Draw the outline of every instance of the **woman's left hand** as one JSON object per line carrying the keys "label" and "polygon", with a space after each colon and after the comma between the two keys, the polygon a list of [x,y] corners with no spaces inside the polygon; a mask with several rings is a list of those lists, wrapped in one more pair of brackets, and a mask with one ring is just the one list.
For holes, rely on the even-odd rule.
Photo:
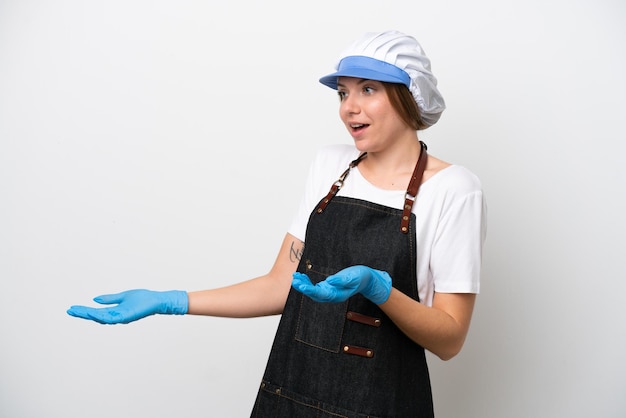
{"label": "woman's left hand", "polygon": [[324,280],[314,285],[306,274],[295,272],[293,275],[292,287],[305,295],[318,302],[343,302],[355,294],[360,293],[365,297],[377,304],[382,304],[387,300],[390,294],[392,285],[392,280],[388,273],[365,266],[361,265],[346,268],[333,275],[329,276]]}

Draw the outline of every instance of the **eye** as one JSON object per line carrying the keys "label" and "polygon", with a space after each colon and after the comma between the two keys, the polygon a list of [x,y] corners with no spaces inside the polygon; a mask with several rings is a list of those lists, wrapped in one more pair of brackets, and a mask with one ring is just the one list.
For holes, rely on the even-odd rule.
{"label": "eye", "polygon": [[363,87],[363,92],[366,94],[371,94],[375,92],[377,90],[374,87],[367,85]]}
{"label": "eye", "polygon": [[341,101],[343,101],[347,95],[347,93],[343,91],[338,91],[337,93],[340,100]]}

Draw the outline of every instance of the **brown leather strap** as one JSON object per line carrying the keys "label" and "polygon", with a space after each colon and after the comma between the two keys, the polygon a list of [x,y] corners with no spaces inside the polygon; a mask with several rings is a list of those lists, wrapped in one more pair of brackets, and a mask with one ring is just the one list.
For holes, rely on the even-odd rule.
{"label": "brown leather strap", "polygon": [[[420,154],[406,192],[400,229],[402,233],[408,233],[410,218],[412,207],[418,193],[422,180],[428,157],[427,152],[427,145],[423,142],[419,140],[421,148]],[[321,200],[316,209],[316,213],[320,214],[324,211],[328,204],[341,188],[351,169],[355,167],[368,154],[364,152],[356,159],[351,162],[349,166],[332,186],[325,198]]]}
{"label": "brown leather strap", "polygon": [[419,157],[406,193],[401,224],[401,232],[408,233],[409,229],[410,215],[411,215],[412,207],[418,193],[422,180],[427,160],[427,147],[424,142],[420,141],[421,149],[420,155]]}
{"label": "brown leather strap", "polygon": [[371,349],[356,346],[348,345],[344,345],[343,350],[343,352],[347,354],[351,354],[364,357],[371,358],[374,356],[374,351]]}
{"label": "brown leather strap", "polygon": [[351,162],[349,166],[342,174],[339,178],[332,186],[330,190],[326,196],[319,204],[316,210],[318,214],[323,212],[330,201],[337,193],[342,186],[349,173],[351,169],[355,167],[368,153],[364,152],[356,159]]}
{"label": "brown leather strap", "polygon": [[346,314],[346,318],[349,320],[354,321],[359,323],[376,327],[380,327],[382,321],[378,318],[369,316],[359,313],[352,311],[348,311]]}

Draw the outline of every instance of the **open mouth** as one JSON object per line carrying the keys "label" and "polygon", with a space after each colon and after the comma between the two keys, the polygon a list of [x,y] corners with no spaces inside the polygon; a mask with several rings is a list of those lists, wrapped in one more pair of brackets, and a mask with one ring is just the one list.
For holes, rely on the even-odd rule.
{"label": "open mouth", "polygon": [[350,124],[350,127],[353,132],[357,132],[364,129],[368,127],[370,125],[364,124]]}

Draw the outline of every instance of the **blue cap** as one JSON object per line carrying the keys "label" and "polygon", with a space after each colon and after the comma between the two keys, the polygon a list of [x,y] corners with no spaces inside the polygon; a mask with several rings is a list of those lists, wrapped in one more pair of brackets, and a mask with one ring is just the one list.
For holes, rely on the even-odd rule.
{"label": "blue cap", "polygon": [[337,89],[337,78],[343,76],[374,80],[384,82],[403,84],[409,89],[420,110],[422,118],[426,125],[430,126],[437,122],[445,108],[445,102],[437,87],[437,80],[432,73],[430,61],[415,38],[394,30],[379,32],[370,32],[365,34],[341,53],[338,62],[335,67],[336,71],[319,79],[320,83],[333,89]]}
{"label": "blue cap", "polygon": [[411,79],[408,73],[394,65],[374,58],[363,56],[349,56],[342,59],[339,63],[336,72],[322,77],[319,82],[331,88],[337,89],[337,78],[343,76],[374,80],[384,82],[403,84],[408,88],[410,88]]}

